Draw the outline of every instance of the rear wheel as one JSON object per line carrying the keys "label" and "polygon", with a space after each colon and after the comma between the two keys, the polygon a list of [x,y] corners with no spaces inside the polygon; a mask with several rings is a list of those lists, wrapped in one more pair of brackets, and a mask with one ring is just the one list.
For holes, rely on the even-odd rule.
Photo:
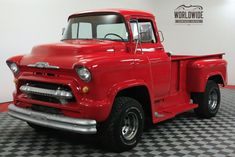
{"label": "rear wheel", "polygon": [[143,132],[144,124],[144,112],[142,107],[139,102],[134,99],[127,97],[120,97],[116,98],[109,118],[107,121],[100,125],[99,129],[99,133],[102,137],[104,143],[106,147],[116,152],[120,152],[128,150],[136,146],[140,139]]}
{"label": "rear wheel", "polygon": [[199,106],[194,110],[196,114],[200,117],[205,118],[209,118],[214,117],[217,113],[219,109],[220,105],[220,91],[219,87],[214,81],[210,80],[207,83],[206,88],[204,93],[200,93],[194,94],[193,99]]}

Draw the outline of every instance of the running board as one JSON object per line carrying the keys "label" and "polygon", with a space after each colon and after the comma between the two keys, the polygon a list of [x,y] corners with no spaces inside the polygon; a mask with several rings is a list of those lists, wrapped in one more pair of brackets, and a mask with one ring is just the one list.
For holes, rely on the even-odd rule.
{"label": "running board", "polygon": [[198,105],[196,104],[185,104],[181,105],[178,105],[173,107],[167,108],[161,111],[155,112],[154,113],[154,123],[160,122],[174,117],[179,114],[184,112],[189,111],[198,107]]}

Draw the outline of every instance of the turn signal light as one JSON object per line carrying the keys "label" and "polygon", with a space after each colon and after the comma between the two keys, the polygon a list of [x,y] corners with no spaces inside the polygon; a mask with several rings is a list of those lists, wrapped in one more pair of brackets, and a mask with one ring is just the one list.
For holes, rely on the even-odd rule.
{"label": "turn signal light", "polygon": [[82,88],[82,92],[85,93],[85,94],[89,92],[89,87],[85,86]]}

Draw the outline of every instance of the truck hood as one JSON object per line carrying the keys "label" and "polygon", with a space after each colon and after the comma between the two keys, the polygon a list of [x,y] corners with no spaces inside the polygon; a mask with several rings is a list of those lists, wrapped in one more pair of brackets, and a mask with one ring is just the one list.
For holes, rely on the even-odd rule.
{"label": "truck hood", "polygon": [[83,65],[94,60],[107,58],[109,56],[114,54],[115,52],[126,51],[126,48],[125,43],[121,42],[92,40],[69,40],[62,42],[58,43],[41,45],[34,47],[29,55],[25,55],[22,59],[20,63],[20,65],[25,66],[35,64],[39,62],[43,62],[47,63],[51,66],[55,66],[59,67],[63,69],[69,69],[74,68],[74,66],[78,64]]}

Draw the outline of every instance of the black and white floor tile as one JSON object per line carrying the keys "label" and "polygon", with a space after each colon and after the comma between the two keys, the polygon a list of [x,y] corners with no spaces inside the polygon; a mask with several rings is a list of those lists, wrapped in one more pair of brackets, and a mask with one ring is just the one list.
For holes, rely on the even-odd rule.
{"label": "black and white floor tile", "polygon": [[235,90],[222,89],[222,99],[221,108],[217,116],[211,119],[200,119],[195,116],[193,112],[188,112],[180,115],[170,120],[154,125],[145,132],[139,144],[131,151],[120,153],[120,154],[109,152],[100,146],[99,141],[95,136],[87,136],[53,130],[45,132],[36,132],[25,123],[19,120],[12,118],[5,113],[0,113],[0,156],[28,156],[32,157],[41,156],[46,156],[50,157],[57,156],[73,156],[86,157],[84,156],[95,157],[101,156],[103,157],[116,156],[120,157],[129,156],[133,157],[144,156],[152,157],[153,156],[191,157],[197,156],[206,157],[216,156],[221,157],[235,156]]}

